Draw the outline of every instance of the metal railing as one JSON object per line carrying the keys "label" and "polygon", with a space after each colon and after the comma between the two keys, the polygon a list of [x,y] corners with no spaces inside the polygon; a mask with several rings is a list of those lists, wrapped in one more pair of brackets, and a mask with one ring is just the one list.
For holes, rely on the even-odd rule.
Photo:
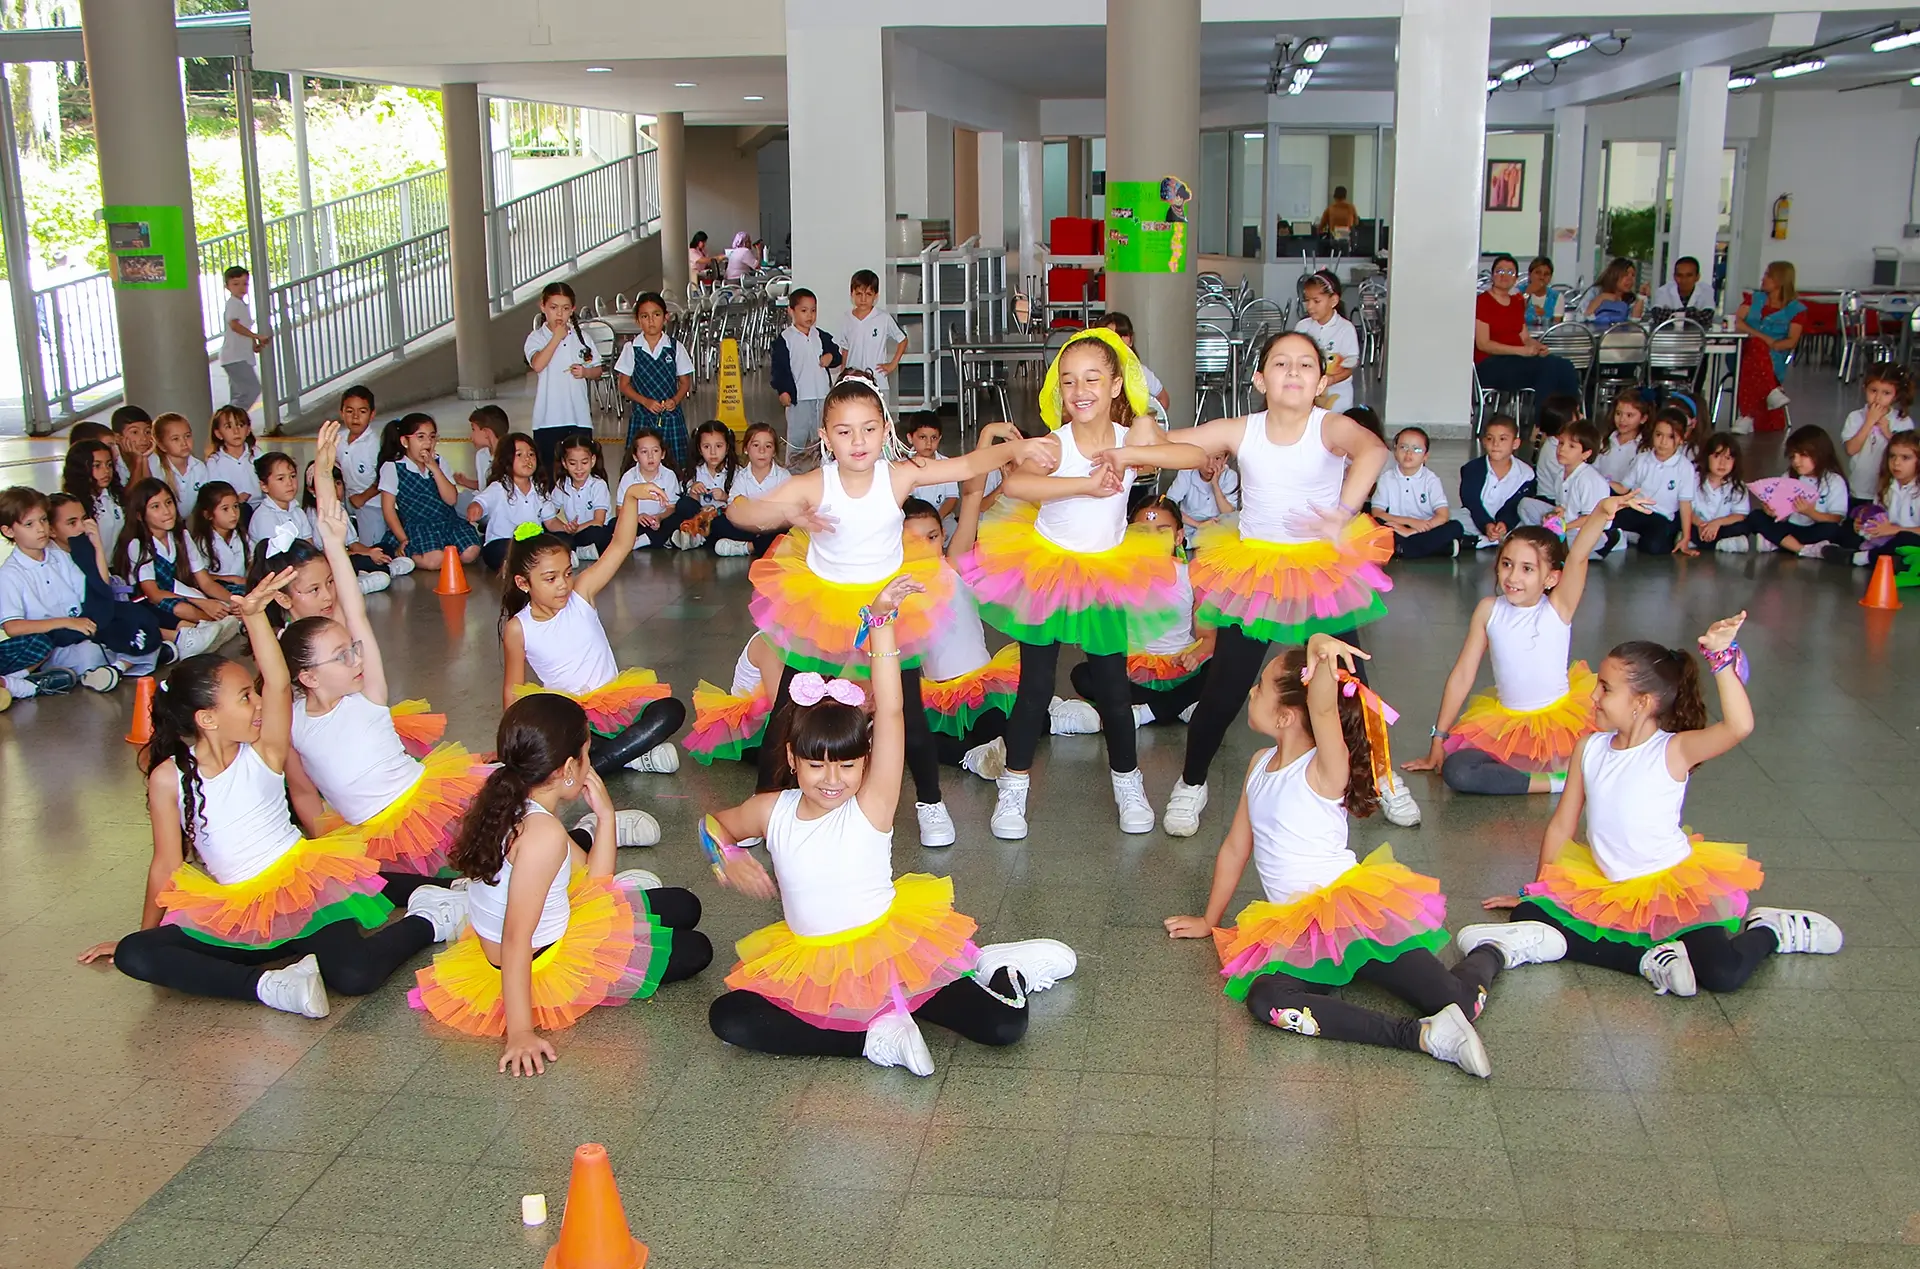
{"label": "metal railing", "polygon": [[34,291],[33,298],[50,413],[57,419],[74,416],[79,399],[121,378],[122,367],[112,287],[107,274],[99,273]]}
{"label": "metal railing", "polygon": [[562,269],[574,267],[590,251],[659,218],[656,151],[649,150],[637,155],[623,157],[541,190],[502,203],[492,212],[489,236],[493,254],[492,294],[497,310],[512,305],[515,291],[535,280]]}

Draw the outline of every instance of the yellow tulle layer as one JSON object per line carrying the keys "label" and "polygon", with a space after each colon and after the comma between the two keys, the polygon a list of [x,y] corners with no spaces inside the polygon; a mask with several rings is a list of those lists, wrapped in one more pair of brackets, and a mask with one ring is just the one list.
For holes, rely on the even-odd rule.
{"label": "yellow tulle layer", "polygon": [[421,775],[410,789],[377,816],[358,826],[349,825],[330,814],[328,826],[362,842],[367,854],[386,871],[435,875],[446,866],[448,853],[466,809],[483,784],[492,767],[455,742],[436,748],[423,759]]}
{"label": "yellow tulle layer", "polygon": [[1189,668],[1185,660],[1203,644],[1197,640],[1179,653],[1171,654],[1139,653],[1127,655],[1127,670],[1130,681],[1139,685],[1163,689],[1176,685],[1192,677],[1206,664],[1206,657]]}
{"label": "yellow tulle layer", "polygon": [[602,736],[615,736],[630,726],[647,704],[671,695],[671,686],[659,681],[654,671],[643,669],[626,669],[606,684],[588,693],[576,694],[532,684],[521,684],[515,691],[516,699],[540,692],[551,692],[577,701],[586,711],[591,729]]}
{"label": "yellow tulle layer", "polygon": [[701,679],[693,694],[694,719],[685,746],[689,753],[705,766],[718,759],[738,759],[747,749],[760,745],[772,708],[772,701],[764,683],[750,694],[738,696],[724,691],[712,683]]}
{"label": "yellow tulle layer", "polygon": [[1236,521],[1215,522],[1200,529],[1188,571],[1200,607],[1200,620],[1210,626],[1238,625],[1251,637],[1262,641],[1301,642],[1313,633],[1341,633],[1384,615],[1387,609],[1381,595],[1392,587],[1382,567],[1392,556],[1393,532],[1362,514],[1348,523],[1337,539],[1285,544],[1241,537]]}
{"label": "yellow tulle layer", "polygon": [[981,525],[975,547],[960,561],[959,570],[977,598],[983,620],[1014,639],[1033,644],[1061,643],[1080,647],[1090,655],[1116,654],[1149,643],[1176,627],[1182,616],[1171,530],[1131,525],[1116,546],[1103,552],[1074,552],[1052,542],[1035,529],[1036,508],[1022,505]]}
{"label": "yellow tulle layer", "polygon": [[447,718],[445,714],[431,712],[430,704],[424,699],[410,699],[393,704],[389,710],[394,728],[406,750],[415,758],[425,758],[440,741],[447,729]]}
{"label": "yellow tulle layer", "polygon": [[342,832],[297,841],[260,875],[225,886],[193,863],[177,868],[157,902],[167,911],[163,921],[215,942],[246,947],[272,946],[305,933],[319,912],[344,905],[341,915],[356,915],[375,924],[392,906],[378,896],[383,886],[378,865],[355,835]]}
{"label": "yellow tulle layer", "polygon": [[1446,746],[1448,752],[1469,747],[1493,756],[1509,767],[1532,773],[1565,773],[1576,742],[1594,727],[1593,695],[1598,677],[1585,661],[1578,661],[1569,668],[1569,693],[1549,705],[1532,711],[1514,711],[1502,706],[1496,691],[1474,695],[1458,717]]}
{"label": "yellow tulle layer", "polygon": [[970,673],[939,681],[922,679],[921,699],[932,730],[963,738],[981,714],[996,708],[1010,713],[1018,685],[1020,650],[1018,643],[1007,645],[994,654],[986,664]]}
{"label": "yellow tulle layer", "polygon": [[1758,888],[1765,877],[1759,864],[1748,856],[1744,844],[1709,842],[1695,834],[1691,854],[1676,865],[1656,873],[1617,882],[1609,880],[1596,864],[1589,847],[1576,841],[1565,844],[1554,861],[1541,869],[1540,877],[1525,887],[1525,894],[1587,937],[1650,946],[1673,939],[1688,930],[1718,925],[1732,929],[1748,910],[1748,891]]}
{"label": "yellow tulle layer", "polygon": [[[749,607],[756,624],[796,668],[831,674],[865,673],[868,655],[855,644],[861,630],[860,609],[871,604],[889,578],[851,585],[825,580],[807,566],[808,534],[794,529],[778,540],[765,556],[752,564],[748,573],[755,592]],[[903,669],[916,666],[936,627],[948,617],[957,580],[932,545],[916,538],[907,542],[901,572],[920,582],[927,589],[904,600],[893,627]]]}

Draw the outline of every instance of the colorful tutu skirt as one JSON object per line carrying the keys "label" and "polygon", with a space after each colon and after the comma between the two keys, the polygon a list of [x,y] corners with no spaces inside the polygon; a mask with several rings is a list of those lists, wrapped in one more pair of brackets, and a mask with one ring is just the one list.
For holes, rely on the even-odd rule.
{"label": "colorful tutu skirt", "polygon": [[1618,882],[1611,881],[1600,871],[1587,845],[1570,841],[1522,893],[1568,929],[1589,939],[1652,947],[1692,930],[1716,926],[1735,932],[1748,909],[1748,891],[1761,885],[1763,872],[1759,864],[1748,857],[1744,845],[1705,841],[1695,834],[1690,856],[1666,870]]}
{"label": "colorful tutu skirt", "polygon": [[1034,527],[1037,508],[1023,507],[982,523],[975,547],[959,563],[960,572],[977,597],[983,621],[1022,643],[1076,645],[1090,655],[1110,655],[1149,643],[1176,627],[1182,616],[1169,530],[1131,525],[1117,546],[1099,553],[1076,552],[1057,546]]}
{"label": "colorful tutu skirt", "polygon": [[[590,1009],[651,996],[661,983],[671,949],[672,932],[649,913],[644,890],[629,890],[608,877],[593,878],[582,868],[574,869],[569,885],[570,915],[561,938],[534,956],[531,971],[533,1025],[544,1032],[569,1027]],[[501,1037],[506,1031],[501,971],[488,960],[480,940],[470,928],[415,976],[417,985],[408,993],[409,1004],[454,1029],[472,1036]]]}
{"label": "colorful tutu skirt", "polygon": [[516,698],[546,691],[569,697],[579,703],[587,713],[591,731],[603,737],[616,736],[631,725],[648,703],[671,696],[671,686],[659,681],[654,671],[642,669],[630,669],[622,671],[606,684],[585,694],[575,694],[524,682],[515,691]]}
{"label": "colorful tutu skirt", "polygon": [[910,873],[896,879],[894,901],[885,914],[873,922],[839,933],[815,937],[796,935],[783,920],[747,935],[736,944],[740,959],[724,980],[729,988],[757,993],[814,1026],[840,1031],[864,1031],[875,1018],[901,1003],[913,1010],[950,983],[971,974],[979,953],[971,938],[977,923],[953,910],[952,878]]}
{"label": "colorful tutu skirt", "polygon": [[963,739],[982,714],[997,709],[1010,715],[1018,686],[1020,653],[1019,644],[1010,644],[1000,650],[983,666],[972,672],[942,681],[921,681],[921,697],[931,731]]}
{"label": "colorful tutu skirt", "polygon": [[426,758],[443,737],[447,727],[447,715],[430,712],[431,708],[425,699],[412,699],[393,704],[389,710],[395,731],[408,753],[418,759]]}
{"label": "colorful tutu skirt", "polygon": [[[888,578],[869,583],[845,584],[822,579],[808,567],[808,534],[790,529],[748,572],[755,592],[749,609],[757,626],[796,670],[843,676],[865,673],[869,658],[855,643],[861,632],[860,610],[872,602]],[[901,571],[927,588],[902,602],[894,628],[902,669],[916,667],[935,630],[946,620],[954,598],[956,578],[931,544],[918,540],[907,543]]]}
{"label": "colorful tutu skirt", "polygon": [[747,695],[733,695],[702,679],[693,693],[693,724],[685,743],[688,754],[705,766],[717,760],[739,760],[746,751],[761,745],[772,709],[772,700],[764,685]]}
{"label": "colorful tutu skirt", "polygon": [[1199,620],[1210,627],[1237,626],[1250,638],[1262,642],[1302,643],[1314,633],[1343,633],[1383,616],[1387,610],[1382,596],[1392,585],[1382,568],[1393,552],[1393,532],[1363,515],[1354,517],[1336,539],[1284,544],[1240,537],[1237,524],[1216,522],[1201,528],[1189,566],[1191,582],[1200,601]]}
{"label": "colorful tutu skirt", "polygon": [[1511,768],[1530,773],[1557,774],[1566,772],[1577,741],[1594,728],[1593,695],[1598,677],[1585,661],[1578,661],[1569,668],[1569,692],[1545,707],[1527,711],[1511,710],[1502,705],[1496,691],[1474,695],[1461,712],[1444,747],[1448,753],[1468,747],[1489,754]]}
{"label": "colorful tutu skirt", "polygon": [[360,840],[367,854],[382,870],[433,876],[442,872],[465,811],[485,781],[492,767],[454,742],[433,750],[422,762],[422,771],[413,786],[379,814],[359,825],[349,825],[330,813],[325,826],[332,831]]}
{"label": "colorful tutu skirt", "polygon": [[254,878],[224,886],[193,863],[178,867],[158,901],[165,910],[163,924],[178,926],[196,939],[225,946],[253,949],[270,948],[348,918],[370,929],[381,925],[394,906],[383,895],[378,863],[368,855],[358,837],[341,831],[295,842],[280,858]]}
{"label": "colorful tutu skirt", "polygon": [[1326,886],[1281,904],[1255,900],[1238,914],[1234,929],[1215,929],[1214,936],[1228,998],[1244,1000],[1254,979],[1275,971],[1305,981],[1330,986],[1346,985],[1367,962],[1390,962],[1416,947],[1434,951],[1446,943],[1445,900],[1436,881],[1398,864],[1389,845],[1382,845]]}
{"label": "colorful tutu skirt", "polygon": [[1202,644],[1197,640],[1179,653],[1171,654],[1140,653],[1127,655],[1127,675],[1132,683],[1154,690],[1165,691],[1185,682],[1200,672],[1206,663],[1204,659],[1189,669],[1183,659]]}

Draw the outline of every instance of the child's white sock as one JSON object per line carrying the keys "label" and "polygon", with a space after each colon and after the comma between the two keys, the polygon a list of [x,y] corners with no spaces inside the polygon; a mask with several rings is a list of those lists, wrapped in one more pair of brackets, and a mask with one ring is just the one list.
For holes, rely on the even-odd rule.
{"label": "child's white sock", "polygon": [[1549,775],[1549,786],[1551,794],[1559,794],[1563,792],[1566,785],[1567,776],[1563,773]]}

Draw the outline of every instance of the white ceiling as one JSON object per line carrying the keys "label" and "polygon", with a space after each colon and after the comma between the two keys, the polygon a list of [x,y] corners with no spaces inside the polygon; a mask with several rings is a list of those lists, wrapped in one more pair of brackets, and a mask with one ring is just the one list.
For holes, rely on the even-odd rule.
{"label": "white ceiling", "polygon": [[[784,123],[787,114],[785,62],[781,57],[619,60],[611,58],[601,62],[484,63],[457,67],[418,66],[355,68],[349,73],[356,78],[434,88],[444,82],[473,81],[482,94],[649,115],[678,110],[693,124]],[[605,73],[589,71],[588,66],[607,66]],[[328,68],[315,68],[310,73],[326,76]],[[680,82],[694,83],[693,89],[675,87]],[[744,100],[750,95],[764,98],[757,102]]]}

